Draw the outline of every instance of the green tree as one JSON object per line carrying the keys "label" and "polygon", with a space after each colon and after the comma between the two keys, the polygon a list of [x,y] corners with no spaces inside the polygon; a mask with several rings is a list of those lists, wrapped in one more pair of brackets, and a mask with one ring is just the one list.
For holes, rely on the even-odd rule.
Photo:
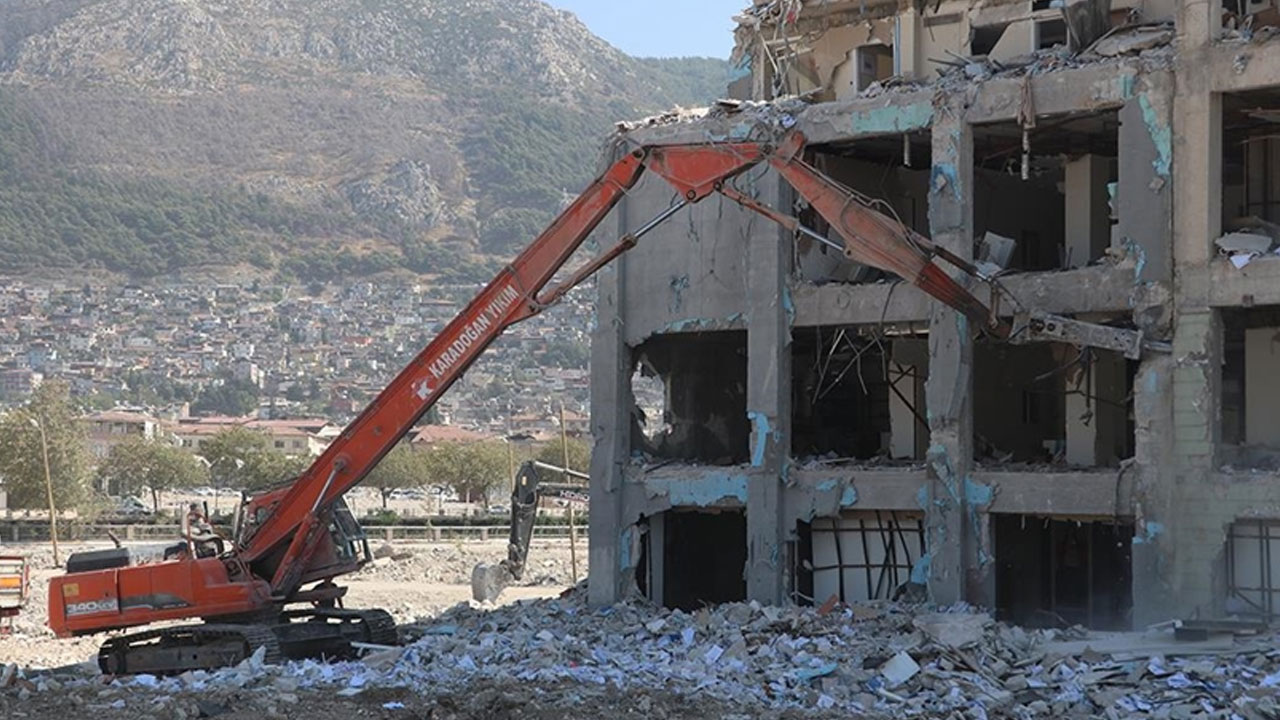
{"label": "green tree", "polygon": [[245,483],[236,489],[252,492],[258,492],[291,482],[309,466],[310,462],[309,458],[287,456],[268,450],[251,456],[245,475]]}
{"label": "green tree", "polygon": [[193,413],[239,416],[245,415],[258,407],[260,388],[251,382],[225,378],[221,384],[211,384],[204,389],[192,404],[191,409]]}
{"label": "green tree", "polygon": [[364,484],[377,490],[381,497],[383,510],[387,509],[389,497],[394,490],[421,487],[426,484],[428,474],[426,454],[429,452],[413,448],[407,440],[400,443],[380,461],[364,480]]}
{"label": "green tree", "polygon": [[66,383],[50,381],[37,388],[27,405],[8,414],[0,423],[0,476],[4,481],[10,507],[26,509],[48,508],[44,455],[41,431],[47,444],[49,476],[58,510],[91,508],[93,498],[89,481],[91,460],[83,424],[79,420]]}
{"label": "green tree", "polygon": [[470,444],[446,443],[426,451],[424,464],[426,484],[450,487],[468,502],[478,499],[487,507],[492,492],[497,488],[509,485],[507,452],[504,444],[495,441]]}
{"label": "green tree", "polygon": [[[588,473],[591,457],[591,446],[586,442],[576,438],[569,438],[568,445],[568,451],[569,459],[568,468],[582,473]],[[540,462],[559,467],[563,467],[565,463],[563,444],[559,441],[554,441],[541,447],[535,459]],[[560,477],[554,480],[561,481]]]}
{"label": "green tree", "polygon": [[292,480],[308,466],[308,459],[289,457],[273,451],[268,437],[263,433],[240,427],[234,427],[218,433],[201,447],[201,454],[209,464],[211,479],[217,488],[255,492]]}
{"label": "green tree", "polygon": [[252,467],[258,455],[268,452],[268,439],[264,434],[241,427],[234,427],[220,432],[205,442],[200,448],[200,454],[207,461],[211,479],[216,488],[246,490],[251,483]]}
{"label": "green tree", "polygon": [[133,494],[144,486],[149,488],[153,503],[153,509],[159,511],[161,493],[208,484],[209,472],[205,465],[188,453],[177,447],[139,437],[133,437],[125,441],[114,445],[105,461],[98,467],[97,476],[102,487],[114,490],[118,495]]}

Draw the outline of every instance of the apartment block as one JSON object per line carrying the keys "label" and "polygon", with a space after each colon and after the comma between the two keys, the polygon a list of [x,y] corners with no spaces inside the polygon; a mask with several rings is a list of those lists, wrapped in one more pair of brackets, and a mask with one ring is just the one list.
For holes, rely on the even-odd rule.
{"label": "apartment block", "polygon": [[[593,343],[590,592],[597,603],[640,593],[672,607],[742,599],[801,604],[899,597],[979,604],[1016,623],[1125,629],[1187,616],[1274,615],[1280,579],[1280,134],[1280,16],[1273,3],[1044,0],[918,3],[769,0],[740,14],[733,97],[713,108],[634,123],[619,134],[616,151],[712,141],[774,142],[788,131],[807,137],[803,160],[870,206],[981,270],[986,281],[951,272],[1001,317],[1038,310],[1142,335],[1140,354],[1063,342],[1019,343],[993,337],[914,286],[715,195],[673,217],[601,274]],[[787,215],[834,243],[844,243],[775,171],[757,168],[734,179],[734,189]],[[623,236],[671,205],[672,188],[652,175],[628,193],[605,226],[606,235]]]}

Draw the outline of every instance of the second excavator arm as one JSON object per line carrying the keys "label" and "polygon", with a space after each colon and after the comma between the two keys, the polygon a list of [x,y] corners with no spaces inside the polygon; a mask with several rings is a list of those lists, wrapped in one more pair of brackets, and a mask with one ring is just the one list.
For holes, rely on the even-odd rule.
{"label": "second excavator arm", "polygon": [[[936,247],[871,207],[803,161],[804,135],[791,131],[777,148],[761,143],[716,143],[645,147],[626,153],[595,181],[408,364],[377,397],[281,496],[236,550],[258,577],[270,578],[273,595],[284,600],[292,596],[325,529],[327,509],[350,488],[357,485],[505,329],[546,309],[593,273],[635,245],[639,239],[685,206],[718,192],[799,232],[809,232],[796,219],[766,207],[732,188],[733,178],[767,161],[842,236],[844,254],[866,264],[894,273],[977,322],[980,327],[997,327],[990,310],[934,262]],[[548,287],[573,254],[646,170],[661,176],[682,199],[553,286]],[[971,271],[958,258],[943,256],[962,270]]]}

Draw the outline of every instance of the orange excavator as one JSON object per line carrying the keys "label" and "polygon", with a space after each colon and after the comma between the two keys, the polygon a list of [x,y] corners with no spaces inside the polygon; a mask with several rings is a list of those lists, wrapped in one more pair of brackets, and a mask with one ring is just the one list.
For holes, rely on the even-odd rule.
{"label": "orange excavator", "polygon": [[[972,266],[878,211],[804,161],[805,137],[795,129],[782,135],[779,143],[731,142],[641,147],[621,156],[570,205],[431,342],[300,476],[288,485],[245,500],[230,545],[219,553],[195,548],[162,562],[132,563],[127,547],[79,554],[68,559],[67,573],[50,581],[49,626],[60,636],[82,635],[172,621],[199,620],[112,637],[102,647],[98,660],[104,673],[169,673],[234,664],[259,651],[267,661],[320,654],[337,656],[349,651],[352,642],[392,643],[396,627],[386,611],[343,609],[344,588],[333,581],[371,560],[362,530],[343,501],[343,494],[358,484],[507,327],[540,313],[683,208],[717,193],[822,243],[835,246],[853,260],[896,274],[998,336],[1008,335],[1008,325],[935,262],[938,257],[971,276],[979,275]],[[556,285],[552,278],[646,170],[665,179],[681,199]],[[842,238],[840,245],[802,226],[798,220],[761,204],[733,187],[735,177],[764,163],[773,168]]]}

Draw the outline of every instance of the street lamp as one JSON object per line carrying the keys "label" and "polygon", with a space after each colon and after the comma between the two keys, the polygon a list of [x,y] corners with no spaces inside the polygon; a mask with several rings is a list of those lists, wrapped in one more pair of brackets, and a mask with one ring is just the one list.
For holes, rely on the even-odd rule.
{"label": "street lamp", "polygon": [[54,565],[61,566],[58,545],[57,522],[57,513],[54,501],[46,433],[42,424],[34,417],[28,417],[29,423],[38,430],[40,435],[45,475],[50,524],[50,528]]}

